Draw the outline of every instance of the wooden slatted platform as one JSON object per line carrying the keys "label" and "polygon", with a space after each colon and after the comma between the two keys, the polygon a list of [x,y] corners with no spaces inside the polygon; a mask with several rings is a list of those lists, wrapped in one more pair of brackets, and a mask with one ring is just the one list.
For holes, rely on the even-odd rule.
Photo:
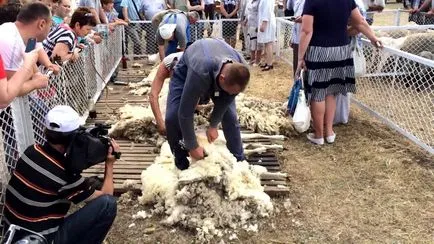
{"label": "wooden slatted platform", "polygon": [[[155,146],[143,143],[136,143],[126,140],[118,140],[121,147],[122,157],[114,166],[114,172],[115,192],[122,193],[128,190],[123,187],[123,182],[128,179],[137,181],[137,186],[132,190],[140,191],[140,176],[142,171],[152,164],[157,154],[155,154]],[[90,124],[105,122],[109,119],[110,115],[117,111],[121,107],[128,103],[131,104],[144,105],[148,103],[145,97],[136,96],[128,94],[129,90],[128,86],[110,85],[108,90],[108,94],[103,93],[100,99],[96,105],[97,117],[95,120],[88,120],[87,123]],[[264,187],[266,192],[271,196],[286,195],[290,192],[287,185],[287,178],[282,175],[265,174],[261,178],[261,182]],[[276,173],[282,171],[275,153],[271,152],[261,154],[251,155],[247,161],[252,164],[264,166],[271,173]],[[92,176],[96,176],[103,177],[104,169],[104,164],[99,164],[85,171],[83,175],[87,177]],[[258,142],[266,144],[271,144],[270,139],[256,139],[254,140],[246,140],[245,143]],[[249,133],[247,130],[243,133]]]}

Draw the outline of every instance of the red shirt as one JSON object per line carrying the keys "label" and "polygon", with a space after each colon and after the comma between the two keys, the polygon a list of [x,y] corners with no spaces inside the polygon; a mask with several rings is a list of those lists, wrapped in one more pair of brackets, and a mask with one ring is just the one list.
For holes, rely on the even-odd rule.
{"label": "red shirt", "polygon": [[7,78],[6,71],[5,73],[3,61],[1,55],[0,56],[0,79],[1,79]]}

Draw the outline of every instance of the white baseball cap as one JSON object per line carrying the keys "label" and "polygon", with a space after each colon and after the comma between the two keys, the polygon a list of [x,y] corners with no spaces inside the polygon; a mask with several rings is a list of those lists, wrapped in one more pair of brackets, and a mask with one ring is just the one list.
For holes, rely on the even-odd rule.
{"label": "white baseball cap", "polygon": [[58,105],[53,108],[47,113],[46,118],[46,127],[48,130],[65,133],[71,132],[79,128],[80,124],[80,117],[78,113],[74,109],[69,106],[63,105]]}
{"label": "white baseball cap", "polygon": [[159,30],[160,35],[163,39],[167,40],[171,38],[177,26],[176,24],[165,24],[161,26],[160,25]]}

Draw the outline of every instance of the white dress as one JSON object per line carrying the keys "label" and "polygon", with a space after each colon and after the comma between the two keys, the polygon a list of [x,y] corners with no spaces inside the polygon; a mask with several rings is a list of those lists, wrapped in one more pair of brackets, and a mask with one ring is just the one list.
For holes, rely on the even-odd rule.
{"label": "white dress", "polygon": [[[267,43],[276,41],[276,19],[274,11],[275,1],[276,0],[260,0],[258,10],[259,8],[258,17],[258,31],[257,42],[260,43]],[[265,32],[260,32],[259,30],[263,20],[268,22]]]}

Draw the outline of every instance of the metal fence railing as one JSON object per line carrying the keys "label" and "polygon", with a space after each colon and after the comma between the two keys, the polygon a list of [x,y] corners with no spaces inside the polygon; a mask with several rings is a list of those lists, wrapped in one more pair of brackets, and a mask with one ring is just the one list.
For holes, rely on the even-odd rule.
{"label": "metal fence railing", "polygon": [[396,49],[388,47],[381,49],[373,48],[368,41],[363,40],[364,46],[364,54],[366,59],[367,69],[367,75],[357,79],[357,93],[353,98],[353,102],[385,122],[390,126],[428,151],[434,154],[434,61]]}
{"label": "metal fence railing", "polygon": [[427,15],[425,12],[411,13],[407,10],[399,9],[394,10],[384,10],[381,12],[367,12],[367,22],[373,26],[397,26],[413,24],[422,25],[430,25],[434,24],[434,16]]}
{"label": "metal fence railing", "polygon": [[[353,97],[353,102],[390,126],[428,151],[434,154],[434,49],[434,34],[432,30],[434,25],[408,25],[404,26],[373,26],[372,28],[381,39],[386,47],[382,49],[375,49],[364,39],[364,53],[367,63],[367,74],[357,80],[358,93]],[[285,42],[285,36],[293,27],[292,22],[278,18],[277,23],[278,45],[277,56],[292,66],[292,50]],[[397,11],[374,14],[374,19],[382,15],[404,14],[409,12]]]}
{"label": "metal fence railing", "polygon": [[[154,54],[158,53],[158,47],[155,36],[157,31],[157,27],[154,27],[150,21],[132,21],[129,26],[125,28],[125,38],[126,54],[129,58],[138,59]],[[235,28],[235,33],[239,33],[238,27],[239,19],[221,19],[217,20],[199,20],[197,23],[190,25],[190,42],[208,37],[217,37],[222,38],[230,35]],[[223,24],[226,28],[222,28]]]}
{"label": "metal fence railing", "polygon": [[373,28],[376,34],[382,41],[384,45],[412,54],[430,59],[434,59],[434,35],[433,28],[434,30],[434,25],[407,25],[405,26],[377,26]]}
{"label": "metal fence railing", "polygon": [[276,21],[277,43],[276,56],[280,57],[282,60],[286,62],[292,66],[292,60],[293,50],[291,47],[291,42],[292,34],[294,26],[294,22],[287,20],[283,18],[277,18]]}
{"label": "metal fence railing", "polygon": [[[16,98],[7,108],[0,110],[0,121],[1,125],[0,136],[0,189],[0,221],[3,214],[4,195],[10,174],[15,167],[20,154],[29,146],[34,143],[41,143],[45,142],[44,131],[45,116],[50,109],[57,105],[68,105],[75,109],[81,116],[83,124],[88,115],[88,105],[90,100],[95,103],[120,62],[122,54],[122,36],[123,28],[119,27],[113,32],[109,34],[108,38],[98,45],[91,45],[85,48],[77,61],[64,63],[59,74],[50,76],[49,85],[46,89],[37,90],[26,96]],[[2,229],[0,225],[0,241],[1,239]]]}

